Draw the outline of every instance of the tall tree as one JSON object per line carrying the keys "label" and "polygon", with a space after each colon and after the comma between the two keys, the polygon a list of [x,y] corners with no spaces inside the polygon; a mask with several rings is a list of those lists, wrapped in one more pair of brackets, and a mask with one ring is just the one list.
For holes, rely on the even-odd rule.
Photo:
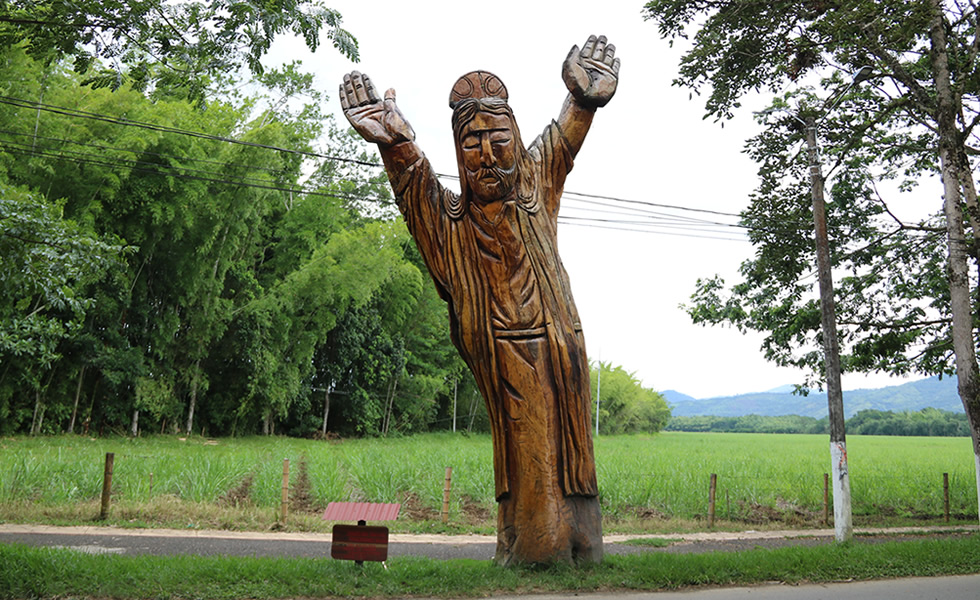
{"label": "tall tree", "polygon": [[[975,127],[980,117],[977,9],[975,4],[956,0],[775,2],[692,0],[653,0],[646,5],[646,17],[657,21],[661,35],[676,40],[695,30],[692,48],[683,56],[676,84],[696,89],[710,88],[705,105],[710,116],[729,118],[745,93],[819,81],[821,102],[791,94],[773,105],[822,118],[821,133],[838,174],[831,192],[830,224],[834,237],[834,265],[843,276],[837,294],[842,340],[848,343],[843,362],[844,370],[937,373],[957,373],[960,395],[970,420],[980,490],[980,381],[975,350],[977,339],[971,273],[979,261],[975,230],[980,218],[970,157],[977,155]],[[749,151],[760,164],[761,183],[743,220],[760,252],[741,267],[745,281],[727,290],[718,278],[700,282],[690,312],[698,323],[727,323],[768,333],[764,346],[767,356],[781,363],[814,366],[820,364],[817,306],[800,280],[812,261],[803,223],[809,216],[800,186],[788,181],[790,175],[801,176],[801,162],[789,149],[802,133],[790,120],[776,120],[749,144]],[[933,218],[910,224],[899,221],[879,193],[881,181],[895,179],[902,190],[911,189],[924,174],[941,175],[944,199]],[[856,72],[865,65],[871,67],[870,79],[842,97],[843,81],[833,70]]]}

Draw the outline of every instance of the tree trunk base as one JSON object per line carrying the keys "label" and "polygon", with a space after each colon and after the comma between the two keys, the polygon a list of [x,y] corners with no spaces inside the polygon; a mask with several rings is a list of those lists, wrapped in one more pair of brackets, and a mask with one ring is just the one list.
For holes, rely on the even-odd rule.
{"label": "tree trunk base", "polygon": [[602,561],[603,551],[600,508],[597,497],[552,496],[532,510],[521,510],[529,507],[509,496],[500,499],[498,507],[498,537],[494,562],[501,566],[524,565],[547,565],[559,563],[598,563]]}

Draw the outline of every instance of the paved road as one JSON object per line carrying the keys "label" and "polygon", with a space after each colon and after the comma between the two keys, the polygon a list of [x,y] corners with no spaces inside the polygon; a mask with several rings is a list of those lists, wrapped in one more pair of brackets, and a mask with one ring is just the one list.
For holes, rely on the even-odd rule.
{"label": "paved road", "polygon": [[[781,584],[752,587],[698,589],[674,592],[595,594],[574,595],[579,598],[583,596],[592,600],[822,600],[980,600],[980,575],[929,578],[916,578],[794,586]],[[532,600],[563,600],[570,596],[547,595],[534,596]],[[518,597],[497,597],[493,600],[517,600]]]}
{"label": "paved road", "polygon": [[[204,530],[128,529],[109,527],[64,527],[0,524],[0,543],[21,543],[29,545],[65,547],[93,553],[170,555],[179,554],[249,556],[285,556],[316,557],[329,556],[331,536],[327,534],[275,532],[240,532]],[[604,537],[606,554],[628,554],[650,552],[691,553],[744,550],[753,548],[828,544],[833,542],[833,530],[706,532],[685,534],[645,535],[609,535]],[[457,558],[492,559],[495,547],[495,537],[472,535],[459,536],[391,534],[389,548],[389,557],[414,555],[442,559]],[[930,528],[894,528],[889,530],[871,529],[857,530],[867,534],[888,533],[881,537],[862,536],[855,539],[858,544],[900,539],[902,534],[914,536]],[[668,548],[658,548],[622,544],[625,540],[636,537],[669,539],[673,542]],[[977,531],[977,527],[961,527],[962,533]]]}
{"label": "paved road", "polygon": [[[307,557],[329,557],[331,536],[325,534],[263,533],[184,530],[135,530],[89,527],[71,528],[0,525],[0,543],[19,543],[36,546],[69,548],[94,554],[159,555],[191,554],[205,556],[225,555],[230,556],[279,557],[284,556]],[[413,555],[444,559],[456,558],[492,559],[495,547],[494,539],[483,536],[460,536],[455,541],[448,536],[390,536],[389,557]]]}

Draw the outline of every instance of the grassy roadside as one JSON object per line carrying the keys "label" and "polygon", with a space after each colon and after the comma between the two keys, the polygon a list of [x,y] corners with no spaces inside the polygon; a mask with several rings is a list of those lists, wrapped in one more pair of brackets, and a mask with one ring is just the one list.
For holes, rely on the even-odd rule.
{"label": "grassy roadside", "polygon": [[776,581],[794,583],[973,573],[980,571],[980,534],[960,537],[874,544],[853,543],[814,547],[797,547],[729,553],[675,554],[656,553],[628,556],[608,556],[601,565],[542,569],[500,569],[485,561],[463,560],[444,561],[409,557],[392,559],[387,566],[369,562],[362,569],[348,562],[315,559],[275,559],[183,556],[173,557],[90,555],[73,551],[0,544],[0,598],[78,597],[95,598],[219,599],[248,597],[252,599],[350,597],[480,597],[495,594],[517,594],[537,592],[588,592],[606,590],[658,590],[700,585],[737,585]]}

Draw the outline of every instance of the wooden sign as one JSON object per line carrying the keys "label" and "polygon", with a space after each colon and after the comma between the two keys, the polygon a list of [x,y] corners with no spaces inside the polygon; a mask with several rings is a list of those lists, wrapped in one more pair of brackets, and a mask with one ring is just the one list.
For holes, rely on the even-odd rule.
{"label": "wooden sign", "polygon": [[387,559],[389,528],[382,526],[350,525],[334,525],[332,532],[331,557],[335,559],[361,561],[373,561],[382,562]]}

